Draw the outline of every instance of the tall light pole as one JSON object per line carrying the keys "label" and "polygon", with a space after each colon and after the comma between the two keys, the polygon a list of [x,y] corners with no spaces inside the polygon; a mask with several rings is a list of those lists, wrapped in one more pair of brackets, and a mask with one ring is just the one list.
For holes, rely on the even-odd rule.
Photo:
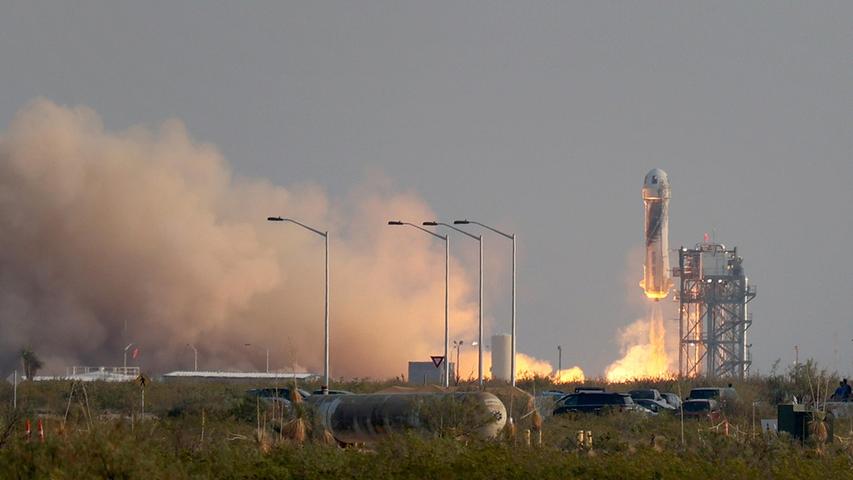
{"label": "tall light pole", "polygon": [[448,356],[449,350],[449,279],[450,265],[449,258],[450,240],[449,235],[441,235],[424,228],[415,224],[397,220],[399,221],[389,221],[387,225],[396,226],[407,225],[422,231],[437,238],[444,240],[445,244],[445,304],[444,353],[444,387],[449,387],[449,368],[448,364],[449,360]]}
{"label": "tall light pole", "polygon": [[433,221],[422,223],[426,226],[443,226],[449,228],[465,235],[477,241],[479,248],[479,283],[478,342],[478,384],[482,390],[484,384],[483,375],[483,352],[482,348],[483,340],[483,239],[482,235],[475,235],[453,226],[446,223]]}
{"label": "tall light pole", "polygon": [[193,345],[191,344],[187,344],[187,347],[191,348],[193,350],[194,354],[194,371],[198,371],[198,352],[197,348]]}
{"label": "tall light pole", "polygon": [[134,345],[133,343],[129,343],[123,350],[123,374],[127,376],[127,353],[130,348],[130,347]]}
{"label": "tall light pole", "polygon": [[[266,357],[266,373],[269,373],[269,348],[257,346],[255,347],[259,348],[263,348],[265,349]],[[251,343],[245,343],[244,346],[248,347],[253,346]]]}
{"label": "tall light pole", "polygon": [[325,256],[324,262],[325,280],[324,307],[324,377],[322,389],[324,395],[328,394],[329,386],[329,236],[328,231],[323,231],[313,228],[293,219],[282,217],[268,217],[267,221],[289,222],[299,226],[324,238]]}
{"label": "tall light pole", "polygon": [[486,225],[478,222],[465,219],[466,220],[456,220],[453,224],[462,225],[472,224],[480,226],[511,240],[512,242],[512,305],[511,328],[511,385],[516,386],[516,234],[508,234]]}

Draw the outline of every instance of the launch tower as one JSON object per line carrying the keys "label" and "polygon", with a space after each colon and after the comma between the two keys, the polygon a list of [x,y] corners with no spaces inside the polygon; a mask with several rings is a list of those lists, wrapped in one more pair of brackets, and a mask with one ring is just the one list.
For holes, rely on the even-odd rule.
{"label": "launch tower", "polygon": [[751,364],[747,339],[747,331],[753,321],[746,305],[756,296],[755,286],[749,284],[742,265],[743,259],[737,255],[737,249],[726,249],[723,244],[699,243],[693,249],[679,248],[679,266],[673,269],[673,276],[680,277],[680,287],[676,293],[679,304],[679,332],[680,338],[679,361],[679,372],[680,376],[695,377],[702,375],[708,378],[727,376],[743,378],[747,375]]}

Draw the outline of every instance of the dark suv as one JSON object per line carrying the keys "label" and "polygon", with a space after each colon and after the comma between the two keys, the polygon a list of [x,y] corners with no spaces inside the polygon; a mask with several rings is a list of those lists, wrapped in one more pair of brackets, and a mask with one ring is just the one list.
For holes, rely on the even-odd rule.
{"label": "dark suv", "polygon": [[568,395],[558,402],[553,413],[555,415],[571,412],[583,412],[598,413],[609,410],[621,411],[636,410],[637,408],[629,395],[622,393],[598,392],[582,392]]}

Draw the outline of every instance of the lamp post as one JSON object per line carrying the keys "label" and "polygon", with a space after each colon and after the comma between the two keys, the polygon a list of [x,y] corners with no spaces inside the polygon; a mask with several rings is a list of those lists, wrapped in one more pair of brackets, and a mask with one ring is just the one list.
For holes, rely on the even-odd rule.
{"label": "lamp post", "polygon": [[511,328],[511,385],[516,386],[516,234],[508,234],[486,225],[478,222],[465,219],[466,220],[457,220],[452,223],[459,225],[471,224],[480,226],[511,240],[512,242],[512,305]]}
{"label": "lamp post", "polygon": [[[266,355],[266,373],[269,373],[269,348],[264,348]],[[251,343],[245,343],[244,346],[248,347],[253,346]],[[256,346],[258,348],[262,348],[264,347]]]}
{"label": "lamp post", "polygon": [[443,381],[444,387],[449,387],[449,370],[448,366],[449,336],[449,277],[450,267],[449,258],[450,240],[449,235],[441,235],[424,228],[415,224],[397,220],[399,221],[389,221],[387,225],[396,226],[401,226],[405,225],[410,226],[437,238],[444,240],[445,244],[445,305],[444,352],[444,377]]}
{"label": "lamp post", "polygon": [[129,343],[123,350],[123,374],[127,376],[127,353],[130,348],[130,347],[134,345],[133,343]]}
{"label": "lamp post", "polygon": [[187,348],[188,347],[193,350],[194,354],[194,371],[198,371],[198,352],[197,348],[193,345],[191,344],[187,344]]}
{"label": "lamp post", "polygon": [[289,222],[299,226],[324,238],[325,256],[324,262],[325,278],[324,309],[324,377],[322,389],[324,395],[328,394],[329,384],[329,236],[328,231],[323,231],[313,228],[293,219],[282,217],[268,217],[267,221],[285,222]]}
{"label": "lamp post", "polygon": [[484,384],[483,375],[483,352],[482,348],[483,338],[483,239],[482,235],[474,235],[461,229],[446,223],[433,221],[422,223],[426,226],[443,226],[449,228],[465,235],[477,241],[479,248],[479,290],[478,323],[478,383],[481,390]]}

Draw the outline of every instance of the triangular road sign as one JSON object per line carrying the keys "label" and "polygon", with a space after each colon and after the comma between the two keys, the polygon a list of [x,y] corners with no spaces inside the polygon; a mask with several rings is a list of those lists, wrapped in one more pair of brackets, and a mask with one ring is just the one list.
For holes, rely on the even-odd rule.
{"label": "triangular road sign", "polygon": [[433,363],[436,368],[439,368],[444,360],[445,356],[431,356],[431,359]]}

